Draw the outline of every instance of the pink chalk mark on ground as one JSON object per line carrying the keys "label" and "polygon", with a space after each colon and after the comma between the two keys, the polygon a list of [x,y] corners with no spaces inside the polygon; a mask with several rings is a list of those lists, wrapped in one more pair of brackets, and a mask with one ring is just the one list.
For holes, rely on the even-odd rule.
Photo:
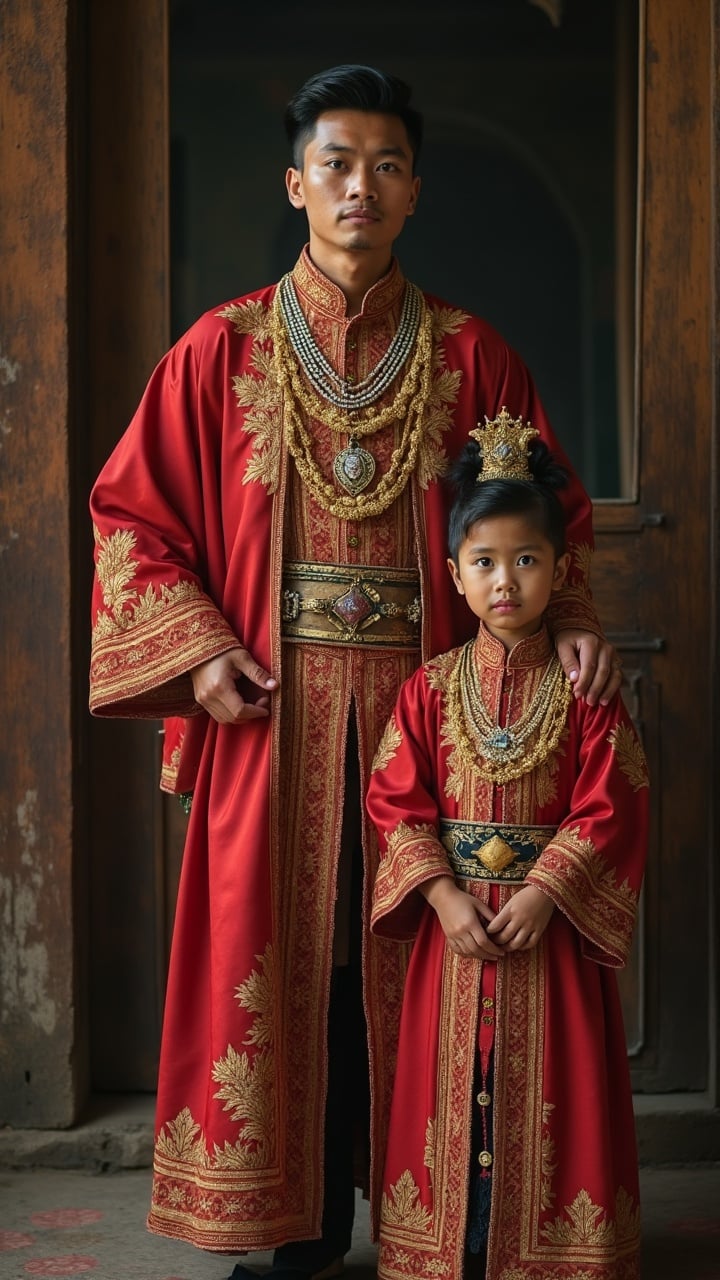
{"label": "pink chalk mark on ground", "polygon": [[15,1231],[6,1231],[4,1230],[0,1232],[0,1252],[4,1252],[24,1248],[30,1246],[35,1243],[34,1237]]}
{"label": "pink chalk mark on ground", "polygon": [[27,1262],[24,1269],[26,1274],[44,1276],[69,1276],[94,1270],[99,1264],[96,1258],[78,1255],[68,1255],[41,1259],[37,1259]]}
{"label": "pink chalk mark on ground", "polygon": [[66,1208],[53,1210],[37,1212],[30,1216],[30,1220],[34,1226],[46,1228],[59,1228],[72,1227],[98,1221],[105,1216],[102,1211],[93,1209],[78,1209]]}

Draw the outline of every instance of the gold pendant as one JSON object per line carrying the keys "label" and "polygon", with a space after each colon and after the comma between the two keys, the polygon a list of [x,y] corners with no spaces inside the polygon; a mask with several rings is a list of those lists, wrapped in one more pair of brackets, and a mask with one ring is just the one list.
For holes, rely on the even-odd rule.
{"label": "gold pendant", "polygon": [[367,450],[360,446],[356,439],[351,438],[347,448],[336,455],[333,465],[334,473],[338,481],[350,495],[355,496],[367,487],[373,478],[375,471],[375,461],[372,455]]}

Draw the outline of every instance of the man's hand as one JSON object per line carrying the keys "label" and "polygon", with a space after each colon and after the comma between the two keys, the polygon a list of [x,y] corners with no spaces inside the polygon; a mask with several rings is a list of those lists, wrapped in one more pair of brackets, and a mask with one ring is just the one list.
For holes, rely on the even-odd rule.
{"label": "man's hand", "polygon": [[565,629],[557,633],[555,640],[558,656],[565,672],[573,685],[573,693],[576,698],[585,698],[590,707],[599,702],[606,706],[621,685],[622,668],[614,647],[603,637],[599,637],[592,632]]}
{"label": "man's hand", "polygon": [[487,926],[487,932],[492,940],[502,945],[505,952],[532,950],[538,943],[548,924],[554,910],[554,902],[534,885],[526,885],[512,896]]}
{"label": "man's hand", "polygon": [[[278,682],[259,666],[245,648],[237,647],[191,669],[190,673],[196,701],[220,724],[238,723],[269,716],[270,693],[277,688]],[[266,692],[253,700],[240,696],[236,682],[242,677]]]}
{"label": "man's hand", "polygon": [[488,960],[498,960],[504,953],[487,935],[485,927],[488,921],[494,919],[494,914],[489,906],[460,889],[451,876],[439,876],[420,885],[419,889],[436,912],[450,949],[458,955]]}

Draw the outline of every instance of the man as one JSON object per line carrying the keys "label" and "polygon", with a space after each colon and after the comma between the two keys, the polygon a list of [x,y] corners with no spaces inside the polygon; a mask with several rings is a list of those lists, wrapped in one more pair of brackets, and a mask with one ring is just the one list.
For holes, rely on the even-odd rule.
{"label": "man", "polygon": [[[223,1252],[275,1248],[274,1279],[338,1275],[351,1237],[355,1178],[377,1202],[404,964],[399,947],[369,938],[365,925],[378,851],[360,806],[375,750],[402,680],[424,659],[467,637],[467,624],[446,575],[444,471],[478,421],[503,410],[530,420],[557,449],[527,370],[487,324],[424,295],[404,279],[391,249],[420,194],[415,166],[423,125],[404,84],[369,67],[339,67],[311,79],[290,103],[285,119],[294,157],[286,178],[289,201],[309,219],[309,245],[284,281],[207,314],[179,341],[154,372],[138,412],[94,487],[92,505],[98,550],[91,705],[95,714],[167,717],[163,787],[194,793],[176,917],[160,1067],[151,1229]],[[620,682],[588,596],[587,571],[592,537],[590,502],[574,477],[565,499],[575,563],[548,619],[579,696],[605,700]]]}

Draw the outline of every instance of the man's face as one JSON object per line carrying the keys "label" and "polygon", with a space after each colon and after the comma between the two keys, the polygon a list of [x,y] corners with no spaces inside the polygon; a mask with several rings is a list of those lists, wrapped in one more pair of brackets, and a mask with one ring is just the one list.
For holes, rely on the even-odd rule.
{"label": "man's face", "polygon": [[413,176],[413,158],[405,126],[398,117],[354,110],[335,110],[322,114],[318,119],[313,136],[305,148],[303,169],[288,169],[286,181],[290,202],[296,208],[305,210],[309,222],[311,250],[390,251],[408,216],[414,212],[420,185],[420,179]]}

